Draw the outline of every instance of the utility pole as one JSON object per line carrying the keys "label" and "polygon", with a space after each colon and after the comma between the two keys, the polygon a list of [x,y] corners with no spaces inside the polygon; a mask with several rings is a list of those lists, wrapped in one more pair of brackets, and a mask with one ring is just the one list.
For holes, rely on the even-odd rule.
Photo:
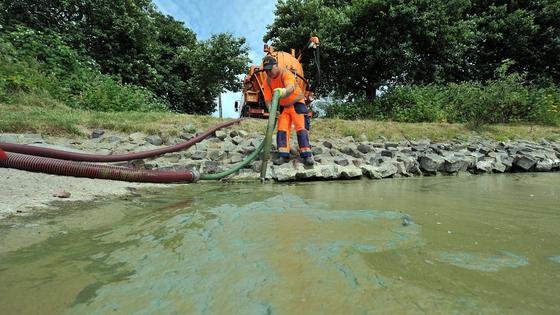
{"label": "utility pole", "polygon": [[219,118],[223,118],[222,115],[222,94],[220,93],[218,100],[219,114]]}

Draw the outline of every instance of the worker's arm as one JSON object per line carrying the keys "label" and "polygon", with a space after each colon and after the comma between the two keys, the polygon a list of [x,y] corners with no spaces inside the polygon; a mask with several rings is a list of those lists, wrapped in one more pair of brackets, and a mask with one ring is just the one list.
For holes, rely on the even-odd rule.
{"label": "worker's arm", "polygon": [[291,94],[295,89],[293,84],[288,84],[290,85],[287,85],[285,89],[286,89],[285,94],[286,96]]}
{"label": "worker's arm", "polygon": [[282,81],[285,88],[279,88],[274,90],[281,90],[281,97],[284,97],[289,95],[293,93],[295,89],[295,86],[296,82],[294,74],[289,71],[283,71],[282,76]]}

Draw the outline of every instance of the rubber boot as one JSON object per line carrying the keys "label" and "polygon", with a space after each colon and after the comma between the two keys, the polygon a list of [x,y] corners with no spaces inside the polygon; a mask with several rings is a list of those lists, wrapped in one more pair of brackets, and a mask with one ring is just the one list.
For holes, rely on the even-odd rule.
{"label": "rubber boot", "polygon": [[289,162],[289,158],[284,156],[280,156],[273,160],[273,164],[276,165],[281,165]]}

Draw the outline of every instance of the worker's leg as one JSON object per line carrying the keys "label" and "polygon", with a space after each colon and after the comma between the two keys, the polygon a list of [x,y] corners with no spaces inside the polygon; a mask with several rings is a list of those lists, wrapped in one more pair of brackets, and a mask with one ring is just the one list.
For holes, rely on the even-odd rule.
{"label": "worker's leg", "polygon": [[277,147],[280,157],[285,157],[289,158],[290,152],[290,146],[289,148],[290,140],[290,129],[292,121],[291,120],[290,112],[288,108],[284,108],[278,118],[277,144]]}
{"label": "worker's leg", "polygon": [[309,139],[308,131],[309,125],[308,126],[309,121],[306,121],[306,117],[308,120],[308,111],[306,105],[303,103],[297,103],[293,105],[294,111],[292,114],[292,118],[296,130],[298,143],[301,158],[311,157],[312,155]]}

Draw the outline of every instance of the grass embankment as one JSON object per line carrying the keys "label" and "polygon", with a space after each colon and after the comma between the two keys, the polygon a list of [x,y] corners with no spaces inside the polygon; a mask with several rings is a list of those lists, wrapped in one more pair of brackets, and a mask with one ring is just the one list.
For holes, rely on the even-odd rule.
{"label": "grass embankment", "polygon": [[[208,116],[177,114],[166,112],[98,112],[86,110],[73,109],[55,101],[47,101],[35,97],[23,98],[16,103],[8,105],[0,103],[0,133],[39,133],[56,136],[79,137],[87,136],[84,129],[100,128],[128,133],[139,132],[150,134],[158,134],[163,137],[172,136],[184,131],[204,130],[219,123],[220,119]],[[560,127],[533,125],[485,125],[475,130],[467,128],[466,124],[430,123],[405,123],[363,120],[353,121],[337,119],[312,119],[311,138],[342,138],[348,136],[358,137],[364,133],[370,141],[384,137],[390,140],[419,139],[426,138],[438,141],[457,139],[485,138],[497,140],[520,139],[537,140],[543,138],[551,140],[560,139]],[[266,121],[257,119],[247,119],[240,125],[232,128],[265,133]]]}

